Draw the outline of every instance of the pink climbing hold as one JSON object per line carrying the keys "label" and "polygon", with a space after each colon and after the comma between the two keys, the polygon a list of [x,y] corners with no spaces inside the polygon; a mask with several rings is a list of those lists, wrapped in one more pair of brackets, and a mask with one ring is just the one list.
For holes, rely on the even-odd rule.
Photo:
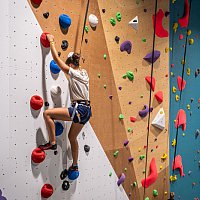
{"label": "pink climbing hold", "polygon": [[[162,38],[164,37],[168,37],[169,33],[168,35],[168,31],[163,28],[162,21],[164,17],[164,13],[162,9],[159,9],[159,10],[156,15],[156,28],[155,32],[157,36]],[[153,20],[153,26],[154,28],[154,23],[155,17],[154,14],[152,18]]]}
{"label": "pink climbing hold", "polygon": [[179,36],[179,40],[183,40],[184,37],[183,34],[180,34]]}
{"label": "pink climbing hold", "polygon": [[145,78],[148,83],[151,87],[151,88],[154,92],[155,88],[155,85],[156,81],[154,77],[152,77],[152,85],[151,82],[151,76],[146,76]]}
{"label": "pink climbing hold", "polygon": [[156,99],[159,103],[161,103],[163,102],[163,92],[162,91],[159,91],[154,95]]}
{"label": "pink climbing hold", "polygon": [[132,116],[130,118],[131,123],[132,122],[138,121],[137,120],[137,118]]}
{"label": "pink climbing hold", "polygon": [[146,182],[144,178],[141,182],[143,187],[147,188],[151,185],[156,181],[158,176],[157,169],[156,165],[155,158],[152,158],[150,165],[150,175],[146,178]]}
{"label": "pink climbing hold", "polygon": [[182,126],[182,130],[185,131],[186,129],[186,114],[184,110],[180,109],[177,114],[175,123],[175,127],[177,128],[181,126]]}
{"label": "pink climbing hold", "polygon": [[189,19],[189,13],[190,7],[189,9],[189,4],[188,0],[185,0],[184,5],[184,14],[182,18],[178,18],[180,19],[178,21],[182,29],[183,28],[187,28],[188,27]]}
{"label": "pink climbing hold", "polygon": [[43,32],[45,33],[42,33],[41,38],[40,36],[40,41],[43,46],[43,47],[48,48],[50,47],[50,43],[47,38],[46,36],[50,33]]}
{"label": "pink climbing hold", "polygon": [[182,157],[179,155],[178,154],[175,158],[175,162],[173,161],[172,171],[173,170],[179,169],[180,173],[181,178],[182,177],[186,175],[184,174],[183,170]]}
{"label": "pink climbing hold", "polygon": [[186,85],[186,81],[179,76],[177,78],[178,87],[180,91],[184,90]]}

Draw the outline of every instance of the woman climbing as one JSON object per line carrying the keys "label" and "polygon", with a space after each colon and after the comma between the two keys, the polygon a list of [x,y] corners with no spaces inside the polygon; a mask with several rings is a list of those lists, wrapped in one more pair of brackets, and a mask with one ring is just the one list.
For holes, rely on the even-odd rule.
{"label": "woman climbing", "polygon": [[62,61],[59,57],[56,49],[54,43],[54,36],[48,33],[47,38],[50,43],[50,47],[52,55],[54,60],[60,68],[67,76],[69,83],[69,89],[70,93],[71,105],[69,108],[55,108],[46,110],[43,115],[45,121],[49,136],[49,142],[39,147],[43,150],[49,150],[47,149],[56,150],[57,148],[55,130],[55,125],[54,120],[72,121],[72,123],[68,136],[71,146],[73,162],[68,171],[78,171],[78,144],[77,137],[83,127],[89,120],[91,116],[91,108],[89,98],[89,78],[86,70],[82,69],[79,65],[80,55],[75,53],[66,60],[66,63]]}

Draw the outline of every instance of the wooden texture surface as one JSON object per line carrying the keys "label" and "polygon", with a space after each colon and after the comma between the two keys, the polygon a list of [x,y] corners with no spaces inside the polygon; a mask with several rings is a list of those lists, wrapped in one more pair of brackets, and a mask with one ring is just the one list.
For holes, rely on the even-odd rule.
{"label": "wooden texture surface", "polygon": [[[150,66],[142,59],[146,54],[152,51],[152,38],[153,34],[152,17],[154,10],[154,0],[142,1],[137,5],[133,0],[122,0],[118,1],[110,0],[106,1],[100,0],[92,0],[90,3],[89,14],[94,14],[99,18],[99,23],[96,29],[92,29],[87,21],[89,32],[85,34],[82,49],[82,67],[87,69],[90,77],[90,99],[92,103],[92,109],[93,115],[90,121],[115,171],[119,176],[127,167],[126,180],[123,185],[127,193],[131,193],[130,199],[142,200],[144,190],[140,182],[144,178],[145,160],[141,161],[138,156],[145,154],[146,137],[147,131],[147,118],[141,119],[138,115],[138,111],[142,109],[144,104],[148,104],[149,100],[149,88],[146,83],[145,76],[150,76]],[[86,4],[86,1],[59,0],[45,1],[36,9],[29,1],[30,5],[44,32],[50,32],[55,36],[56,46],[58,50],[62,53],[61,57],[64,61],[70,51],[79,51]],[[154,76],[156,79],[156,91],[162,90],[164,94],[164,102],[159,106],[152,95],[154,111],[151,115],[151,122],[157,113],[160,107],[164,107],[166,118],[166,130],[160,132],[156,129],[151,127],[149,142],[149,147],[147,169],[149,172],[149,161],[155,156],[159,175],[157,182],[147,189],[145,196],[152,197],[152,190],[157,189],[159,193],[158,199],[167,199],[163,192],[168,191],[168,159],[162,163],[160,158],[164,153],[168,153],[168,86],[168,77],[164,76],[168,73],[168,54],[164,52],[168,44],[168,38],[162,39],[156,37],[156,50],[161,51],[161,58],[155,63],[154,72]],[[63,34],[58,23],[59,15],[63,13],[68,14],[72,19],[72,24],[67,34]],[[120,52],[119,47],[124,40],[130,40],[133,45],[132,53],[129,55],[125,52]],[[132,27],[128,26],[128,22],[137,15],[139,16],[139,30],[135,31]],[[122,15],[122,21],[117,23],[114,27],[109,23],[110,18],[115,16],[119,10]],[[122,75],[131,70],[135,73],[135,78],[132,83],[127,79],[122,79]],[[168,11],[168,2],[159,0],[157,6],[165,11]],[[62,51],[60,45],[65,38],[69,43],[69,47],[66,51]],[[129,116],[135,116],[138,120],[134,123],[129,121]],[[49,19],[45,19],[42,14],[47,11],[50,13]],[[132,189],[131,184],[136,180],[139,187]],[[123,147],[123,143],[126,139],[130,140],[127,148]],[[121,112],[126,117],[121,122],[118,117]],[[127,158],[132,155],[135,160],[129,164]],[[168,18],[164,18],[164,27],[168,28]],[[117,34],[120,38],[120,42],[118,45],[114,39]],[[119,154],[118,158],[114,158],[113,153],[119,149]],[[133,134],[126,131],[129,127],[133,129]],[[148,42],[142,42],[142,38],[146,38]],[[101,12],[103,8],[107,9],[105,13]],[[107,60],[103,58],[104,54],[107,54]],[[85,43],[85,39],[88,39],[88,44]],[[162,170],[159,169],[160,165],[163,166]],[[108,97],[112,94],[112,100]],[[98,74],[102,75],[98,79]],[[131,106],[127,103],[131,101]],[[117,89],[121,86],[122,90]],[[141,148],[140,153],[137,149]],[[147,8],[147,12],[143,11]],[[106,85],[106,90],[103,86]]]}

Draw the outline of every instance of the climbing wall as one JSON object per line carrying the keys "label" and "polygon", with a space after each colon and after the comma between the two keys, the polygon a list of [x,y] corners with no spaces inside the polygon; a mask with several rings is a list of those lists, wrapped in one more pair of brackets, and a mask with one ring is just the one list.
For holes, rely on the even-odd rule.
{"label": "climbing wall", "polygon": [[[62,73],[56,76],[51,73],[49,65],[52,58],[48,49],[41,48],[40,37],[45,27],[41,27],[34,15],[28,1],[19,1],[0,2],[0,5],[3,9],[0,15],[4,29],[1,33],[2,43],[0,62],[1,74],[1,112],[0,116],[1,122],[1,130],[0,149],[1,153],[0,176],[0,195],[12,200],[29,199],[42,199],[41,194],[41,189],[43,185],[48,183],[52,185],[54,189],[54,194],[48,199],[128,199],[128,198],[122,186],[118,187],[116,183],[118,178],[99,141],[94,130],[89,123],[84,128],[79,136],[79,155],[80,176],[78,180],[70,183],[70,188],[67,192],[62,190],[62,182],[59,176],[64,167],[68,166],[72,163],[69,143],[67,139],[67,136],[71,123],[63,123],[64,131],[62,135],[57,137],[58,147],[58,151],[55,156],[53,151],[48,152],[44,161],[40,164],[36,165],[31,162],[31,153],[38,145],[48,140],[47,131],[43,119],[42,112],[48,108],[44,106],[37,112],[31,109],[30,104],[31,97],[36,94],[42,97],[45,102],[49,102],[49,108],[69,105],[69,92],[67,88],[67,81]],[[49,11],[50,14],[48,23],[56,28],[55,38],[57,42],[57,46],[63,57],[68,53],[61,50],[60,45],[61,41],[67,37],[59,30],[58,16],[64,12],[69,13],[74,21],[71,27],[75,33],[80,15],[81,4],[77,3],[75,8],[71,1],[59,1],[59,4],[51,4],[52,10],[43,7],[43,12]],[[54,102],[51,96],[50,91],[51,87],[57,85],[61,87],[62,92],[60,97]],[[89,145],[91,149],[89,153],[85,154],[84,147],[85,144]],[[44,23],[48,27],[47,20],[42,16]],[[75,37],[73,41],[69,39],[69,44],[74,45]],[[51,27],[47,30],[53,33],[54,29]],[[56,8],[59,12],[58,13],[51,11]],[[41,7],[36,9],[39,13]],[[74,49],[70,45],[69,50]],[[75,35],[73,32],[68,35]],[[55,22],[51,19],[55,17]]]}
{"label": "climbing wall", "polygon": [[[199,199],[199,169],[199,130],[200,128],[199,123],[200,105],[199,101],[200,95],[199,89],[200,81],[198,70],[200,68],[199,63],[199,58],[200,46],[199,35],[200,29],[199,24],[200,12],[199,14],[200,2],[197,0],[188,1],[191,6],[189,24],[187,28],[182,28],[178,22],[178,20],[184,16],[185,10],[184,1],[178,0],[174,3],[170,2],[170,8],[171,12],[170,17],[170,32],[171,36],[170,41],[170,45],[173,49],[170,55],[171,72],[170,83],[170,133],[170,175],[172,176],[177,175],[175,180],[171,177],[170,191],[175,193],[175,199]],[[186,130],[182,130],[182,126],[178,128],[178,137],[176,141],[177,145],[176,155],[175,152],[175,147],[172,143],[176,137],[177,130],[174,125],[174,120],[176,119],[177,113],[181,108],[186,113]],[[184,59],[184,48],[186,43],[187,29],[191,31],[191,35],[188,31],[185,62],[185,70],[183,74],[183,77],[186,82],[185,88],[182,92],[181,98],[177,83],[177,77],[182,75],[182,71],[183,67],[182,63],[182,59]],[[177,162],[178,168],[173,173],[172,164],[174,157],[174,153],[176,157],[179,154],[182,158],[183,173],[186,175],[181,177],[180,170],[181,164]],[[173,87],[177,89],[173,91]],[[185,122],[183,119],[183,125]]]}

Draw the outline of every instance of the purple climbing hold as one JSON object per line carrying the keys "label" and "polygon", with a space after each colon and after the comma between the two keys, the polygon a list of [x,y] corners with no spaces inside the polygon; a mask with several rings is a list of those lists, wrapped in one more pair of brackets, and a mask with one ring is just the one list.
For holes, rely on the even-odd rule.
{"label": "purple climbing hold", "polygon": [[[150,63],[152,63],[152,59],[153,53],[151,52],[152,53],[148,53],[143,59]],[[160,56],[160,51],[156,50],[155,49],[154,53],[153,64]]]}
{"label": "purple climbing hold", "polygon": [[120,47],[120,51],[123,51],[121,52],[126,51],[129,55],[131,53],[132,47],[132,43],[131,42],[127,40],[128,41],[124,41],[121,45]]}
{"label": "purple climbing hold", "polygon": [[146,105],[145,104],[143,110],[139,111],[140,118],[141,117],[146,117],[150,110],[151,113],[153,110],[152,106],[149,110],[149,107]]}
{"label": "purple climbing hold", "polygon": [[7,198],[3,196],[2,195],[2,191],[0,189],[0,200],[7,200]]}
{"label": "purple climbing hold", "polygon": [[128,160],[130,162],[132,162],[134,158],[133,157],[129,157]]}
{"label": "purple climbing hold", "polygon": [[125,142],[124,140],[124,146],[127,146],[129,142],[127,139]]}
{"label": "purple climbing hold", "polygon": [[124,173],[123,172],[117,182],[117,185],[119,186],[125,181],[125,177],[126,178]]}

